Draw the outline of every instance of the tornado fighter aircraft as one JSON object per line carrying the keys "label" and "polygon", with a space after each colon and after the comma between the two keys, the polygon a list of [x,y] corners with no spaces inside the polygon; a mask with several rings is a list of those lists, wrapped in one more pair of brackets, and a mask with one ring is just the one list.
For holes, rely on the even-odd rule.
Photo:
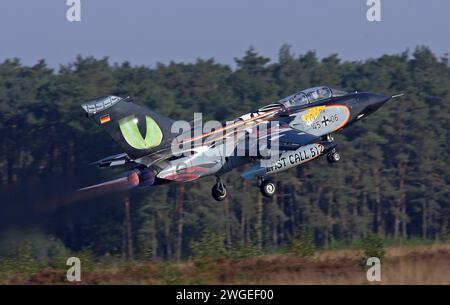
{"label": "tornado fighter aircraft", "polygon": [[382,105],[395,96],[388,96],[365,92],[346,92],[322,86],[307,89],[301,91],[228,122],[213,124],[215,128],[205,128],[196,118],[192,121],[176,121],[137,104],[130,97],[107,96],[88,101],[82,105],[86,115],[108,133],[123,149],[123,153],[107,157],[93,163],[101,167],[128,165],[133,168],[121,178],[81,189],[80,191],[126,189],[151,187],[173,182],[186,182],[213,175],[217,177],[212,189],[212,197],[219,202],[227,197],[227,189],[221,178],[226,173],[238,167],[250,165],[241,175],[243,179],[255,179],[262,194],[268,198],[276,193],[276,185],[269,177],[277,173],[309,162],[325,155],[329,163],[339,162],[340,158],[333,135],[379,109]]}

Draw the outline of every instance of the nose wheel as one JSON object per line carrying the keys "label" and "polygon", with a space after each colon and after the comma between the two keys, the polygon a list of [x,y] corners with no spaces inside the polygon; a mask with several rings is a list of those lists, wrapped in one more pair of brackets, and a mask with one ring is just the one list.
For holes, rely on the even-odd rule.
{"label": "nose wheel", "polygon": [[259,184],[260,192],[261,190],[262,195],[268,198],[272,197],[275,194],[276,190],[276,185],[272,181],[264,180],[261,179],[258,184]]}
{"label": "nose wheel", "polygon": [[335,163],[339,161],[340,159],[340,154],[335,150],[337,149],[333,149],[330,153],[327,154],[327,159],[329,163]]}
{"label": "nose wheel", "polygon": [[215,185],[213,185],[211,192],[213,198],[217,201],[223,201],[227,196],[227,190],[220,177],[218,177]]}

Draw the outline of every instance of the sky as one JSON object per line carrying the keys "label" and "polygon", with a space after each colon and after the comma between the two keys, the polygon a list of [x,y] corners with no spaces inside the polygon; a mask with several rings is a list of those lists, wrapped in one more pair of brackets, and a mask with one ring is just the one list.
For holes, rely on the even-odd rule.
{"label": "sky", "polygon": [[412,50],[418,45],[428,45],[439,57],[450,51],[450,17],[450,0],[381,0],[381,22],[369,22],[365,16],[368,8],[366,0],[124,0],[81,0],[81,22],[69,22],[65,16],[69,7],[64,0],[0,0],[0,61],[18,56],[24,64],[31,65],[44,58],[52,68],[73,61],[77,55],[101,57],[108,56],[112,63],[128,61],[134,65],[154,66],[158,62],[193,62],[198,58],[215,58],[218,62],[234,65],[234,57],[242,57],[249,46],[253,46],[258,53],[276,60],[281,46],[287,43],[296,55],[303,54],[310,50],[315,50],[320,58],[336,53],[344,60],[361,60],[378,57],[383,54],[393,54],[402,52],[408,48]]}

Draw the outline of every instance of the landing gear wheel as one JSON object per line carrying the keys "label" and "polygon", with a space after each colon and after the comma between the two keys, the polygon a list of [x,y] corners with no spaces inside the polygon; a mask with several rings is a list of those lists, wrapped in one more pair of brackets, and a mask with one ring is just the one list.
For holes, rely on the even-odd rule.
{"label": "landing gear wheel", "polygon": [[276,186],[273,182],[265,180],[261,182],[260,186],[260,190],[263,196],[267,197],[268,198],[272,197],[275,194],[276,190]]}
{"label": "landing gear wheel", "polygon": [[213,198],[217,201],[223,201],[227,196],[227,190],[225,186],[222,182],[221,179],[218,179],[217,183],[214,185],[213,186],[211,192]]}
{"label": "landing gear wheel", "polygon": [[327,158],[328,162],[333,163],[338,162],[340,159],[340,154],[335,151],[333,151],[328,154],[327,153]]}

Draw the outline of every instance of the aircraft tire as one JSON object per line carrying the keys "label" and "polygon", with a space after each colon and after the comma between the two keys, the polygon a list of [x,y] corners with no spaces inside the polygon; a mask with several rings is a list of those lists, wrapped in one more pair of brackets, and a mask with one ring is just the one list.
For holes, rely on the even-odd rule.
{"label": "aircraft tire", "polygon": [[340,154],[336,152],[332,152],[327,155],[327,159],[329,163],[335,163],[339,161],[340,159]]}
{"label": "aircraft tire", "polygon": [[276,186],[273,182],[264,180],[266,181],[264,181],[261,183],[260,190],[263,196],[267,197],[268,198],[272,197],[275,194],[276,190]]}
{"label": "aircraft tire", "polygon": [[213,185],[211,192],[213,198],[217,201],[223,201],[227,196],[227,190],[225,186],[226,185],[222,185],[222,190],[219,184],[214,184],[216,185]]}
{"label": "aircraft tire", "polygon": [[327,156],[327,160],[329,163],[333,163],[332,156],[331,158],[331,153],[327,154],[326,158]]}
{"label": "aircraft tire", "polygon": [[331,157],[333,161],[334,162],[338,162],[340,159],[340,154],[336,152],[335,152],[333,153],[332,153]]}

